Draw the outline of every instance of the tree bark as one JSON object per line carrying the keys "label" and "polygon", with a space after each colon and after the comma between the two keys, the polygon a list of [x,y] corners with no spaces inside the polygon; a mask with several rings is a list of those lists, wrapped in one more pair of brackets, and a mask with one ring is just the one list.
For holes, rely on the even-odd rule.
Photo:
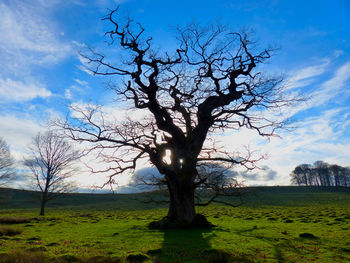
{"label": "tree bark", "polygon": [[185,180],[168,179],[168,187],[170,199],[170,203],[168,213],[168,218],[175,221],[183,222],[188,223],[192,223],[195,217],[194,193],[194,188],[192,180],[185,178]]}

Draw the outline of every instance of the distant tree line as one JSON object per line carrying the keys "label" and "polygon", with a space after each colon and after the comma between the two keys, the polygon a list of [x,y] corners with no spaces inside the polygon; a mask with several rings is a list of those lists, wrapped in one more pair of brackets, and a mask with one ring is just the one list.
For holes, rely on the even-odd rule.
{"label": "distant tree line", "polygon": [[292,171],[291,176],[291,180],[293,184],[309,186],[341,186],[350,187],[350,167],[343,167],[339,165],[333,164],[329,164],[325,162],[321,161],[316,161],[313,165],[309,164],[303,164],[299,165]]}

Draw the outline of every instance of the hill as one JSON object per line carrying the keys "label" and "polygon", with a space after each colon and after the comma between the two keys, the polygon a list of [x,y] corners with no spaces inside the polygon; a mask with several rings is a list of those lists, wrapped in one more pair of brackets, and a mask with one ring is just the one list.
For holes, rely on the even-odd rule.
{"label": "hill", "polygon": [[167,215],[167,205],[163,204],[161,208],[152,203],[143,203],[137,200],[144,200],[151,197],[160,199],[164,193],[156,192],[137,194],[74,194],[64,195],[50,202],[45,217],[39,217],[39,193],[35,192],[11,189],[0,189],[0,262],[15,262],[40,263],[55,262],[68,263],[73,262],[82,263],[143,262],[147,263],[158,262],[168,263],[177,262],[209,263],[220,262],[340,262],[350,262],[350,188],[294,187],[255,187],[245,188],[244,206],[234,208],[217,204],[198,208],[197,212],[203,214],[215,227],[207,229],[174,229],[156,230],[147,228],[150,223]]}
{"label": "hill", "polygon": [[[324,205],[345,205],[350,203],[350,188],[342,187],[324,187],[282,186],[275,186],[271,187],[251,187],[245,188],[243,198],[244,202],[243,206],[251,207],[262,206],[297,206]],[[154,192],[131,194],[93,194],[75,193],[62,195],[53,200],[48,203],[48,208],[79,207],[83,209],[122,209],[132,210],[139,209],[147,209],[159,206],[167,206],[163,203],[162,205],[147,201],[151,199],[156,200],[165,200],[167,195],[163,192],[156,191]],[[40,192],[22,190],[5,188],[0,188],[0,209],[26,209],[39,207]],[[230,201],[235,201],[231,196]]]}

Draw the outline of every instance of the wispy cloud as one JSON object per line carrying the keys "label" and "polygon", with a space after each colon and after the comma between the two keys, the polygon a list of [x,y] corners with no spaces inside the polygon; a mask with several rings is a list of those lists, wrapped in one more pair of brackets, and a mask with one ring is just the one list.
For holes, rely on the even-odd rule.
{"label": "wispy cloud", "polygon": [[348,79],[350,78],[350,62],[349,62],[345,64],[338,69],[333,77],[329,80],[325,82],[322,86],[324,88],[332,88],[337,89],[343,87]]}
{"label": "wispy cloud", "polygon": [[306,67],[299,70],[290,72],[289,75],[290,76],[287,80],[286,86],[287,90],[302,87],[308,86],[316,80],[314,77],[316,77],[324,73],[330,63],[329,59],[325,59],[323,63]]}
{"label": "wispy cloud", "polygon": [[[292,71],[290,74],[291,78],[287,79],[286,87],[286,91],[301,95],[306,94],[307,98],[310,98],[304,103],[300,103],[291,108],[282,111],[285,117],[290,118],[309,109],[321,107],[331,102],[334,102],[334,98],[338,97],[337,101],[343,100],[350,96],[350,90],[345,88],[350,78],[350,62],[348,62],[336,69],[329,69],[330,65],[329,59],[324,59],[324,62],[319,65],[308,66],[297,71]],[[329,79],[325,81],[324,76],[325,73],[330,71],[333,70],[334,72],[333,76]],[[308,88],[312,84],[311,90]]]}
{"label": "wispy cloud", "polygon": [[71,90],[70,89],[66,89],[65,92],[65,98],[69,100],[72,99],[73,96]]}
{"label": "wispy cloud", "polygon": [[7,103],[10,102],[15,102],[28,101],[33,99],[37,97],[46,98],[52,96],[52,93],[41,84],[40,83],[28,82],[16,81],[8,78],[4,79],[0,78],[0,97],[2,98],[0,103],[3,102]]}
{"label": "wispy cloud", "polygon": [[297,165],[303,163],[312,163],[318,160],[322,160],[343,165],[349,165],[347,150],[341,150],[350,148],[350,141],[343,140],[344,133],[350,126],[348,112],[350,108],[345,109],[333,109],[322,112],[316,116],[309,117],[295,124],[299,127],[292,132],[284,132],[281,134],[282,138],[275,138],[271,139],[270,143],[264,146],[264,150],[268,152],[270,157],[265,163],[279,172],[279,176],[275,180],[281,184],[289,184],[289,172]]}
{"label": "wispy cloud", "polygon": [[[148,117],[150,113],[146,110],[142,109],[127,109],[123,108],[117,103],[112,103],[102,106],[95,104],[91,103],[87,103],[80,101],[75,102],[71,103],[71,111],[70,113],[72,118],[81,118],[82,114],[79,111],[85,112],[86,113],[95,108],[97,111],[94,116],[93,121],[101,125],[102,120],[105,124],[110,125],[122,122],[129,119],[135,121],[144,121]],[[77,111],[72,109],[77,109]]]}
{"label": "wispy cloud", "polygon": [[340,68],[338,68],[332,78],[322,84],[319,90],[317,90],[311,95],[312,99],[311,98],[311,103],[313,106],[317,105],[321,105],[332,100],[333,99],[338,96],[341,96],[341,99],[344,99],[344,95],[350,95],[343,88],[347,83],[350,78],[350,62],[343,64]]}
{"label": "wispy cloud", "polygon": [[74,79],[74,81],[78,84],[82,86],[86,86],[88,83],[89,82],[78,79]]}
{"label": "wispy cloud", "polygon": [[[33,65],[45,65],[59,62],[71,52],[71,46],[60,39],[61,33],[53,22],[49,19],[49,9],[54,2],[49,5],[43,1],[37,0],[33,1],[7,1],[0,3],[0,12],[1,16],[0,25],[0,54],[6,66],[1,71],[8,73],[17,74],[29,69]],[[44,11],[46,7],[46,13]]]}
{"label": "wispy cloud", "polygon": [[[269,142],[252,130],[242,129],[238,131],[228,132],[223,136],[217,136],[216,139],[221,141],[221,145],[237,151],[244,151],[244,146],[249,145],[251,149],[257,150],[256,154],[268,154],[269,158],[260,162],[259,166],[263,167],[265,165],[274,169],[278,173],[273,180],[263,180],[265,171],[260,171],[250,174],[244,178],[248,184],[254,184],[256,178],[262,181],[266,184],[279,184],[284,185],[290,183],[289,173],[297,165],[303,163],[312,163],[318,160],[322,160],[332,163],[336,163],[346,166],[350,165],[348,158],[350,146],[350,142],[347,136],[350,126],[350,106],[340,106],[324,107],[327,105],[334,104],[335,98],[339,101],[350,97],[347,86],[350,78],[350,62],[343,64],[337,68],[330,68],[329,62],[324,62],[324,64],[309,66],[296,72],[294,79],[294,89],[309,89],[301,84],[307,85],[312,82],[319,83],[319,85],[313,85],[311,95],[311,99],[306,103],[302,103],[283,111],[285,117],[292,117],[299,113],[298,118],[293,124],[296,128],[291,131],[279,131],[280,138],[272,138]],[[313,114],[302,115],[307,110],[311,110]],[[332,76],[325,79],[326,74]],[[307,82],[308,78],[311,82]]]}

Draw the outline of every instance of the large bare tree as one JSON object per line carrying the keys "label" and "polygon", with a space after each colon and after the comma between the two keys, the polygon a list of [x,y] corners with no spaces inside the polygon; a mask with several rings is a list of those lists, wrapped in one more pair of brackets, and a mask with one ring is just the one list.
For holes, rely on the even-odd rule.
{"label": "large bare tree", "polygon": [[12,179],[13,179],[15,174],[13,164],[14,166],[14,161],[10,153],[10,150],[8,145],[4,139],[0,138],[0,185],[3,185],[7,183]]}
{"label": "large bare tree", "polygon": [[48,201],[59,196],[61,194],[70,192],[74,189],[74,185],[70,182],[66,181],[77,171],[75,163],[80,157],[79,152],[74,150],[72,146],[63,138],[51,131],[42,134],[40,133],[34,138],[30,147],[31,155],[26,158],[25,164],[31,171],[34,177],[35,184],[41,192],[41,204],[40,215],[44,215],[45,211],[45,207]]}
{"label": "large bare tree", "polygon": [[235,32],[224,26],[213,26],[203,27],[193,24],[177,30],[178,47],[172,52],[162,52],[161,47],[157,50],[152,47],[152,38],[145,36],[145,29],[138,23],[134,23],[132,19],[119,19],[117,10],[113,10],[104,19],[113,27],[106,35],[110,41],[110,48],[116,48],[121,54],[121,58],[114,59],[92,49],[80,54],[85,62],[86,70],[95,75],[109,76],[111,81],[117,76],[117,82],[110,82],[118,100],[131,103],[130,107],[149,114],[140,120],[128,118],[123,121],[111,119],[98,108],[93,106],[82,107],[73,104],[74,117],[58,123],[72,139],[91,143],[90,151],[96,151],[108,165],[105,170],[96,171],[110,173],[108,183],[114,183],[116,176],[134,169],[139,160],[146,159],[163,174],[169,192],[170,200],[168,219],[190,223],[195,220],[195,189],[204,183],[201,179],[198,168],[204,163],[224,163],[232,165],[242,165],[248,169],[254,169],[261,156],[254,157],[251,151],[241,154],[232,149],[218,148],[211,135],[226,130],[237,130],[243,127],[254,130],[261,136],[273,136],[276,130],[284,125],[283,120],[274,117],[280,113],[281,108],[297,101],[283,93],[282,77],[264,74],[261,65],[270,59],[273,48],[259,50],[257,43],[251,41],[247,32]]}

